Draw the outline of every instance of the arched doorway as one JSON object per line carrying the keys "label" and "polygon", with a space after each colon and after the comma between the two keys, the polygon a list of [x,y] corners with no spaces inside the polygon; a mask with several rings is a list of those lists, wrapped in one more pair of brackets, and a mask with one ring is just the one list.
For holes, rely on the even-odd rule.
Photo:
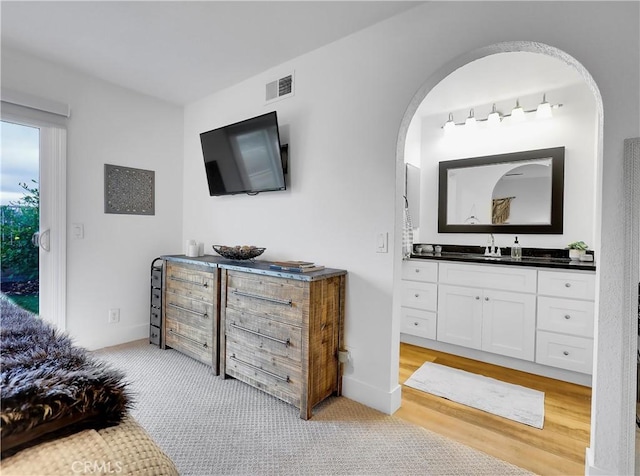
{"label": "arched doorway", "polygon": [[[407,148],[407,141],[412,119],[429,93],[444,79],[457,70],[474,61],[501,53],[524,52],[534,53],[548,56],[557,60],[572,68],[582,79],[587,88],[591,91],[596,106],[596,121],[594,142],[595,166],[597,171],[594,182],[595,195],[594,208],[594,243],[593,247],[598,255],[600,250],[599,241],[600,233],[601,198],[600,194],[601,186],[603,119],[603,107],[601,95],[593,79],[587,70],[576,60],[562,51],[550,46],[532,42],[506,42],[474,50],[455,59],[434,73],[423,85],[413,98],[406,111],[401,124],[398,140],[396,155],[396,188],[398,192],[396,196],[396,230],[401,231],[403,227],[402,219],[405,202],[402,191],[405,187],[405,156]],[[398,292],[396,292],[394,302],[394,318],[397,323],[400,319]],[[394,273],[396,277],[400,276],[401,260],[397,259],[394,268]],[[399,243],[396,256],[402,256]],[[399,344],[399,337],[394,342]],[[597,354],[594,358],[597,362]],[[594,391],[596,385],[594,381]]]}

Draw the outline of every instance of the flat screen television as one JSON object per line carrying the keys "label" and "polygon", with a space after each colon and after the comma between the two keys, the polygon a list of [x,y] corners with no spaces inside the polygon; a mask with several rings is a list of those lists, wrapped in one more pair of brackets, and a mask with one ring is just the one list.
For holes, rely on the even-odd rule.
{"label": "flat screen television", "polygon": [[251,194],[268,191],[286,190],[284,171],[276,111],[209,131],[200,134],[201,143],[210,196],[218,196],[244,193]]}

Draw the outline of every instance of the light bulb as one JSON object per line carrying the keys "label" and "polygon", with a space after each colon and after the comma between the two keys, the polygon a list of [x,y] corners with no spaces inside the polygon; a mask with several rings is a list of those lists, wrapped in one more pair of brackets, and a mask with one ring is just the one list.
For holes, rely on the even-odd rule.
{"label": "light bulb", "polygon": [[536,112],[536,117],[540,119],[550,118],[552,117],[552,113],[551,106],[546,100],[546,94],[543,95],[543,100],[538,106]]}
{"label": "light bulb", "polygon": [[476,120],[474,116],[474,112],[473,108],[471,109],[470,110],[469,115],[465,121],[465,126],[474,127],[476,124]]}
{"label": "light bulb", "polygon": [[519,101],[518,99],[516,102],[516,106],[512,109],[511,116],[514,121],[519,122],[524,120],[524,109],[520,106]]}
{"label": "light bulb", "polygon": [[495,103],[494,102],[491,113],[488,115],[487,120],[489,125],[491,126],[495,126],[499,125],[501,121],[501,117],[498,111],[497,111]]}
{"label": "light bulb", "polygon": [[444,127],[445,132],[448,132],[454,129],[455,127],[455,123],[453,119],[453,115],[451,112],[449,115],[448,121],[444,124],[443,129]]}

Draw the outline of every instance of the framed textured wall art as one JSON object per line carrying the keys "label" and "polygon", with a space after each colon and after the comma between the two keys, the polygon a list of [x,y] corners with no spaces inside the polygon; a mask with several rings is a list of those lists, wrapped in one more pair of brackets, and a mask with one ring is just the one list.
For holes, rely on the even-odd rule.
{"label": "framed textured wall art", "polygon": [[105,164],[104,173],[105,213],[115,214],[155,215],[155,171]]}

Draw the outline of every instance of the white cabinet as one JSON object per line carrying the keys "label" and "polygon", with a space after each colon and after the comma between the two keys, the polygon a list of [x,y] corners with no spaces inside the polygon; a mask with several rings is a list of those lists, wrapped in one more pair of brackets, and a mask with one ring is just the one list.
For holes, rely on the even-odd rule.
{"label": "white cabinet", "polygon": [[534,360],[534,345],[536,328],[535,317],[535,295],[488,289],[446,285],[439,285],[438,309],[437,340],[449,343],[530,361]]}
{"label": "white cabinet", "polygon": [[426,262],[404,261],[402,271],[403,279],[401,283],[401,333],[432,339],[436,338],[437,283],[438,267],[437,262]]}
{"label": "white cabinet", "polygon": [[595,275],[591,273],[585,273],[554,271],[538,271],[538,301],[536,362],[542,364],[588,374],[592,373],[594,322]]}
{"label": "white cabinet", "polygon": [[449,263],[440,263],[439,272],[439,285],[437,335],[436,340],[525,360],[533,361],[535,352],[536,312],[536,270],[522,267]]}
{"label": "white cabinet", "polygon": [[494,353],[530,361],[534,361],[536,322],[536,300],[535,295],[531,294],[508,292],[493,290],[485,290],[483,300],[483,321],[482,350]]}
{"label": "white cabinet", "polygon": [[462,354],[479,360],[496,361],[504,365],[546,375],[583,381],[581,377],[574,377],[574,373],[590,374],[592,370],[594,321],[595,273],[588,271],[502,265],[490,262],[480,264],[443,261],[411,260],[403,262],[401,292],[401,331],[409,342],[415,337],[429,339],[436,350],[455,351],[449,344],[467,348]]}
{"label": "white cabinet", "polygon": [[437,340],[480,350],[482,346],[482,302],[481,298],[482,290],[459,286],[440,285],[438,300],[439,304],[438,313]]}

